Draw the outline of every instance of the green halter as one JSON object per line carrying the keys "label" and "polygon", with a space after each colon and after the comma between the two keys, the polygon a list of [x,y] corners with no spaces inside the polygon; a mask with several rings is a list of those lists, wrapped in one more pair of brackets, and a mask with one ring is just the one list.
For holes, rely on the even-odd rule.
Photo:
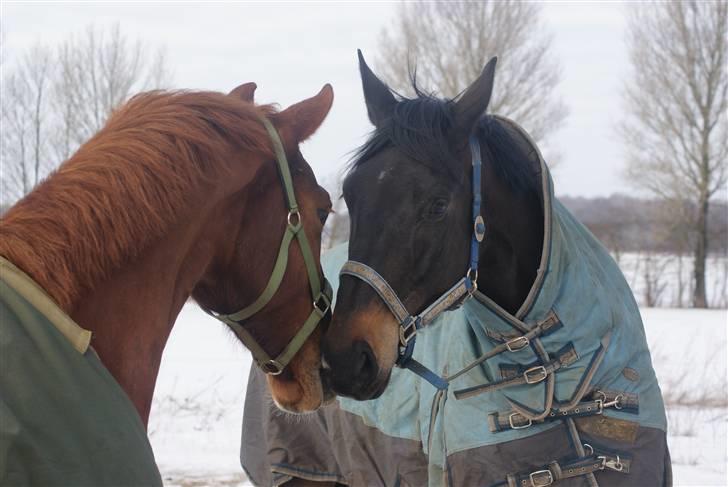
{"label": "green halter", "polygon": [[[281,181],[283,186],[288,209],[287,224],[272,273],[264,290],[252,304],[232,314],[218,314],[206,309],[209,314],[225,323],[235,330],[243,343],[250,351],[256,363],[266,374],[277,375],[281,373],[314,330],[330,308],[333,292],[327,280],[323,278],[323,289],[319,272],[304,230],[301,215],[295,197],[291,175],[285,152],[278,132],[268,119],[261,118],[262,122],[270,135],[277,161]],[[313,300],[313,309],[303,325],[277,357],[271,358],[244,327],[240,322],[252,316],[264,308],[271,300],[279,288],[287,267],[289,247],[295,237],[298,241],[307,271]]]}

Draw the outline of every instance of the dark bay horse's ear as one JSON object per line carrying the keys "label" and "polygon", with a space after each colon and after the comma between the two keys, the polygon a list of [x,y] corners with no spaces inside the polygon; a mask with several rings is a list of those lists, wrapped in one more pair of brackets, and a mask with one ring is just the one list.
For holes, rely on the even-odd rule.
{"label": "dark bay horse's ear", "polygon": [[455,104],[454,109],[454,117],[456,129],[459,137],[462,136],[467,140],[478,121],[486,111],[492,93],[494,82],[495,69],[497,61],[497,57],[493,57],[486,65],[478,78],[460,97]]}
{"label": "dark bay horse's ear", "polygon": [[252,82],[248,82],[237,87],[230,92],[228,96],[237,97],[247,102],[254,103],[254,93],[257,87],[256,83]]}
{"label": "dark bay horse's ear", "polygon": [[333,89],[330,84],[326,84],[317,95],[293,105],[281,112],[275,115],[276,120],[280,121],[281,126],[281,130],[291,134],[293,138],[296,142],[302,142],[312,135],[318,128],[326,117],[330,110],[333,102]]}
{"label": "dark bay horse's ear", "polygon": [[357,50],[362,81],[364,96],[369,118],[372,124],[378,127],[382,121],[390,116],[397,102],[387,85],[380,80],[376,76],[367,65],[362,54],[361,50]]}

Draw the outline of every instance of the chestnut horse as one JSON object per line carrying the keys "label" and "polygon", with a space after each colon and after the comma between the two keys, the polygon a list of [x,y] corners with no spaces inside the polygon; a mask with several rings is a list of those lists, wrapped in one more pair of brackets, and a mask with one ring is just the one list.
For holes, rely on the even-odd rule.
{"label": "chestnut horse", "polygon": [[[288,367],[278,363],[267,377],[272,396],[280,408],[295,412],[317,409],[328,394],[320,376],[320,330],[310,323],[322,319],[328,305],[317,305],[311,290],[322,274],[319,261],[321,231],[331,207],[329,196],[319,185],[297,146],[316,131],[332,107],[333,89],[327,84],[317,95],[277,113],[272,107],[252,104],[255,85],[248,82],[227,95],[211,92],[153,92],[137,95],[114,113],[103,128],[33,191],[6,212],[0,226],[0,254],[3,265],[2,282],[14,276],[43,290],[56,318],[60,314],[81,342],[82,359],[98,359],[126,394],[146,427],[163,350],[181,308],[190,297],[212,313],[230,313],[254,303],[258,309],[243,320],[224,319],[240,339],[253,342],[262,355],[274,358],[286,350]],[[34,456],[27,449],[13,457],[12,449],[24,444],[8,435],[10,453],[0,458],[0,480],[32,479],[48,459],[43,451]],[[14,379],[5,367],[15,358],[4,360],[2,412],[6,426],[32,404],[9,397],[5,382]],[[75,412],[63,404],[64,398],[49,398],[31,381],[24,383],[29,395],[56,405],[46,413],[72,423]],[[289,345],[304,322],[313,330],[294,356]],[[18,357],[20,369],[33,368],[33,356]],[[58,483],[88,478],[64,471]],[[290,162],[289,185],[286,179],[280,159]],[[99,425],[115,421],[106,417]]]}

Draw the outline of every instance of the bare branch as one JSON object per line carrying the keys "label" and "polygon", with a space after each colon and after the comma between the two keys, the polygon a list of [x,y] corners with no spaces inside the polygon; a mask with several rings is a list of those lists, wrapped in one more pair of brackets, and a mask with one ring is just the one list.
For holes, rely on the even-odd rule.
{"label": "bare branch", "polygon": [[696,208],[697,214],[676,214],[694,244],[694,306],[705,306],[705,266],[709,236],[707,215],[711,200],[726,185],[728,173],[728,1],[700,2],[691,0],[680,2],[654,2],[632,6],[628,32],[628,42],[632,72],[623,92],[627,116],[618,129],[626,146],[629,166],[626,174],[631,183],[680,206]]}
{"label": "bare branch", "polygon": [[540,23],[540,5],[510,0],[474,2],[433,2],[421,1],[402,3],[394,24],[382,31],[379,47],[378,67],[394,89],[403,94],[412,94],[410,75],[416,65],[418,85],[424,83],[446,97],[455,97],[475,80],[490,57],[499,55],[498,72],[495,89],[489,111],[513,118],[525,127],[539,143],[562,124],[567,114],[566,105],[554,96],[554,88],[561,80],[560,67],[550,55],[552,37],[542,31]]}

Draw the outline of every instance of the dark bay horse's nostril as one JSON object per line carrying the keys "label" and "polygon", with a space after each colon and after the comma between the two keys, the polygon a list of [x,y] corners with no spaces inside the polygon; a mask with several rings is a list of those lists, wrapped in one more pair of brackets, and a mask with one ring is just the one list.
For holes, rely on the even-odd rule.
{"label": "dark bay horse's nostril", "polygon": [[362,340],[356,340],[349,349],[334,352],[324,349],[324,358],[330,368],[329,373],[332,388],[337,394],[356,398],[361,400],[368,399],[377,388],[374,383],[377,379],[379,369],[375,355],[369,344]]}
{"label": "dark bay horse's nostril", "polygon": [[356,382],[360,383],[365,388],[374,380],[377,374],[377,365],[376,358],[369,344],[365,341],[355,341],[353,348],[353,360],[355,360],[355,365],[353,370],[353,374]]}

